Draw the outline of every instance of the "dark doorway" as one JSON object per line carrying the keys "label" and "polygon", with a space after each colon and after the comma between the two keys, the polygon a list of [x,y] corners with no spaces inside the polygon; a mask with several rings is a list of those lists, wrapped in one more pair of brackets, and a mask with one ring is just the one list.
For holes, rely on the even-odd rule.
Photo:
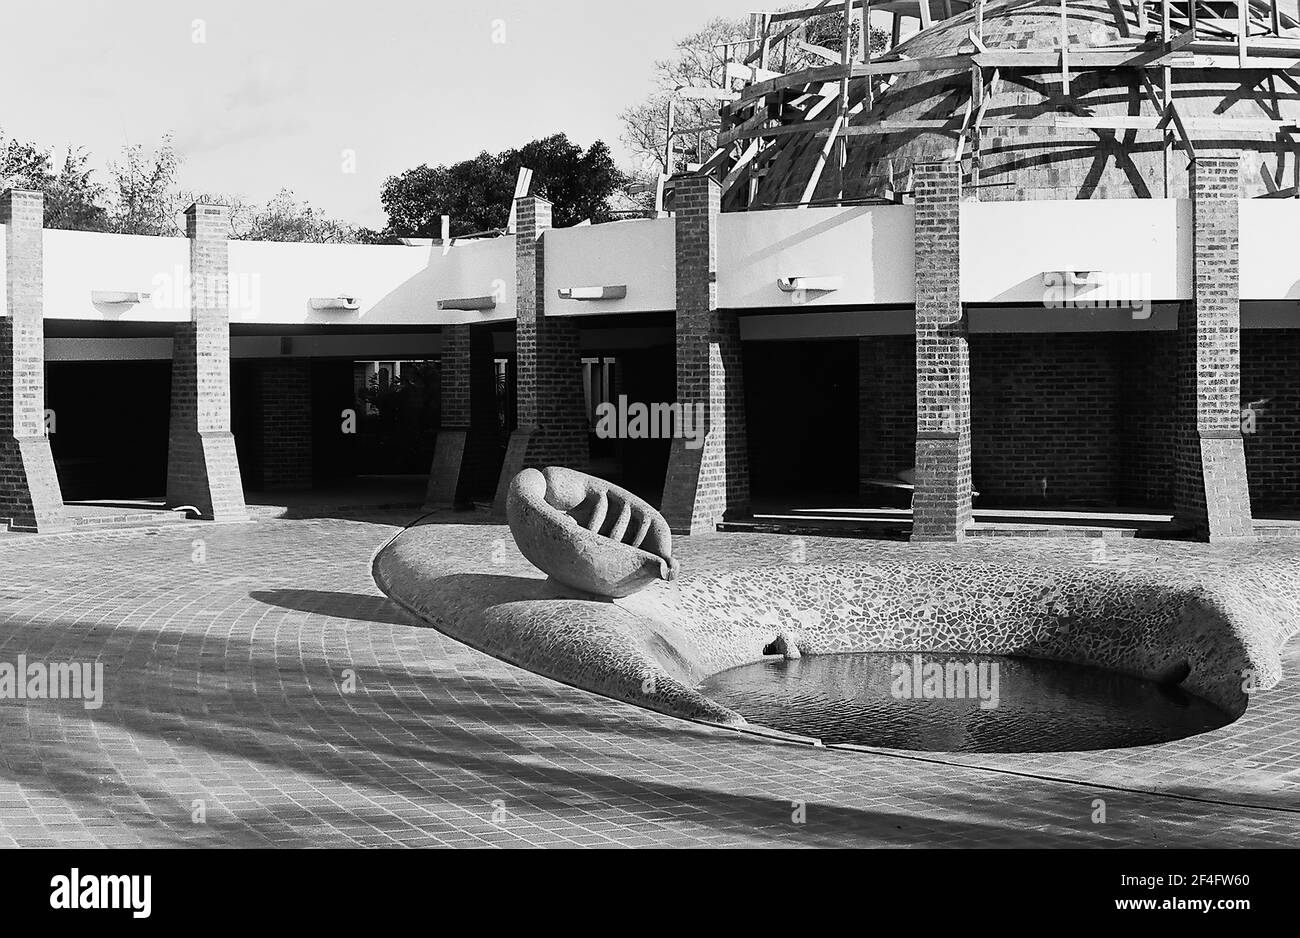
{"label": "dark doorway", "polygon": [[[602,439],[593,431],[590,441],[591,471],[609,479],[656,505],[661,504],[665,476],[672,443],[671,439],[653,438],[625,439]],[[625,396],[628,402],[652,406],[676,400],[676,377],[672,347],[656,347],[646,349],[620,350],[613,353],[617,374],[608,401],[617,408],[619,396]]]}
{"label": "dark doorway", "polygon": [[[311,362],[313,483],[318,486],[353,478],[361,471],[361,444],[365,405],[357,393],[356,367],[351,360],[317,359]],[[348,419],[352,414],[356,415],[354,424]]]}
{"label": "dark doorway", "polygon": [[68,501],[120,498],[132,499],[161,497],[165,494],[169,420],[171,363],[167,361],[114,361],[106,362],[51,362],[46,370],[46,407],[55,413],[50,443],[63,496]]}
{"label": "dark doorway", "polygon": [[758,500],[832,496],[855,496],[857,487],[858,457],[857,345],[855,340],[749,342],[744,345],[744,377],[752,497]]}
{"label": "dark doorway", "polygon": [[260,489],[261,437],[263,422],[259,406],[257,383],[257,362],[245,361],[231,361],[231,426],[241,473],[241,480],[245,489]]}

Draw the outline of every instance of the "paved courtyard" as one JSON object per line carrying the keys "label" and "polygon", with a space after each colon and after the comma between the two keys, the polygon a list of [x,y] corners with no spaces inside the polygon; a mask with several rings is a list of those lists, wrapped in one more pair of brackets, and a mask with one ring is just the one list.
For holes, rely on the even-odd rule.
{"label": "paved courtyard", "polygon": [[[1257,696],[1244,718],[1220,731],[1160,747],[1073,755],[959,756],[838,751],[777,742],[664,717],[543,679],[474,651],[412,621],[380,595],[370,579],[369,558],[415,513],[374,512],[363,518],[262,519],[255,524],[0,538],[0,662],[94,660],[104,663],[105,705],[89,711],[78,701],[0,700],[0,845],[464,846],[1300,846],[1300,640],[1289,645],[1284,683]],[[679,542],[682,562],[787,560],[792,539],[760,534],[720,534]],[[803,538],[810,561],[878,550],[872,542]],[[1138,542],[1109,548],[1119,553],[1192,548]],[[1085,542],[1037,542],[1023,550],[1089,550]],[[1300,538],[1244,550],[1300,552]]]}

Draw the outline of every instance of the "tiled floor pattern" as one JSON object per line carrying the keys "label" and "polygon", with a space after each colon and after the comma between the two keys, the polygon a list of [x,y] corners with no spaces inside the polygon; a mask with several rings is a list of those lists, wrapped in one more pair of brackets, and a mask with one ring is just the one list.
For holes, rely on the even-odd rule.
{"label": "tiled floor pattern", "polygon": [[[1299,656],[1292,647],[1287,682],[1263,694],[1241,722],[1210,737],[1149,749],[1082,755],[965,757],[963,765],[773,743],[659,716],[536,677],[419,627],[380,596],[370,580],[368,558],[410,516],[392,513],[363,520],[317,519],[5,539],[0,543],[0,662],[96,660],[104,664],[106,689],[103,709],[87,711],[79,701],[0,701],[0,846],[182,845],[813,846],[1300,845]],[[786,562],[796,548],[815,561],[907,546],[756,535],[717,535],[680,542],[684,564]],[[1088,550],[1090,545],[1034,544],[1023,550]],[[1191,549],[1139,544],[1133,550]]]}

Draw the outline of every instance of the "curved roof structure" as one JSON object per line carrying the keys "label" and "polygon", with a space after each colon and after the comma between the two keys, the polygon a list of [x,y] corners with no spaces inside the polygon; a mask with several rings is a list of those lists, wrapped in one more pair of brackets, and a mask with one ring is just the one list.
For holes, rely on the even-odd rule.
{"label": "curved roof structure", "polygon": [[[724,112],[717,177],[723,180],[725,210],[881,198],[909,188],[910,169],[919,160],[962,157],[968,185],[979,187],[980,200],[1185,197],[1189,159],[1200,152],[1242,152],[1243,197],[1293,194],[1300,181],[1300,80],[1285,72],[1300,63],[1300,27],[1268,0],[1249,0],[1244,44],[1235,3],[1168,3],[1168,22],[1158,2],[1139,13],[1136,3],[1116,0],[989,0],[927,27],[874,62],[851,63],[847,87],[841,88],[842,66],[833,65],[750,84]],[[1062,56],[1062,31],[1069,41]]]}

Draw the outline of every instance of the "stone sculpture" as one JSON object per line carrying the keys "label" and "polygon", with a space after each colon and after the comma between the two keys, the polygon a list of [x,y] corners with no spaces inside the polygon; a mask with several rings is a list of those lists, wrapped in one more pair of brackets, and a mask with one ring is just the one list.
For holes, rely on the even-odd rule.
{"label": "stone sculpture", "polygon": [[676,577],[679,565],[671,555],[671,534],[665,518],[644,500],[623,489],[597,477],[560,467],[523,469],[511,482],[507,502],[507,519],[516,544],[527,559],[553,579],[576,590],[606,598],[623,598],[658,580],[670,581]]}

